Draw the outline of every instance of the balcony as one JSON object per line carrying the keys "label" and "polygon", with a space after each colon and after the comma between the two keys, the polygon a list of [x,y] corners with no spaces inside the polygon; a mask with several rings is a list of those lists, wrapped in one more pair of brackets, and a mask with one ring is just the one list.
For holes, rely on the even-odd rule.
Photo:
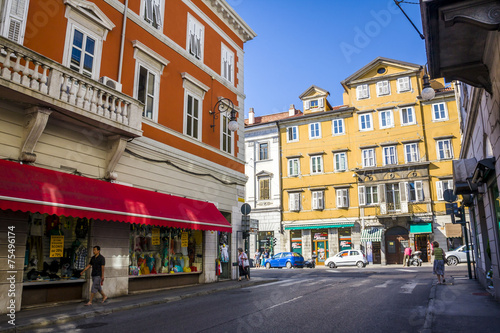
{"label": "balcony", "polygon": [[382,202],[377,210],[377,216],[380,218],[389,218],[399,216],[421,215],[425,215],[428,213],[427,208],[427,202],[393,202],[395,203]]}
{"label": "balcony", "polygon": [[27,109],[34,106],[51,110],[50,116],[73,122],[80,126],[103,132],[106,136],[117,135],[124,137],[137,137],[143,135],[141,130],[143,106],[140,102],[133,98],[85,76],[5,38],[0,37],[0,98],[22,105]]}

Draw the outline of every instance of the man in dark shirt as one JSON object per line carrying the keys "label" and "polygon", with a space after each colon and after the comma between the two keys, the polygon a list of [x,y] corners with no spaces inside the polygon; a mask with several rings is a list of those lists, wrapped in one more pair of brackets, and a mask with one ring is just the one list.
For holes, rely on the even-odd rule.
{"label": "man in dark shirt", "polygon": [[102,289],[102,285],[104,281],[105,262],[105,258],[100,254],[100,247],[96,245],[93,249],[93,255],[88,266],[81,272],[81,276],[88,269],[92,267],[92,271],[91,275],[92,279],[92,286],[90,300],[86,305],[88,306],[92,305],[92,301],[96,293],[99,292],[102,296],[102,304],[106,301],[107,297]]}

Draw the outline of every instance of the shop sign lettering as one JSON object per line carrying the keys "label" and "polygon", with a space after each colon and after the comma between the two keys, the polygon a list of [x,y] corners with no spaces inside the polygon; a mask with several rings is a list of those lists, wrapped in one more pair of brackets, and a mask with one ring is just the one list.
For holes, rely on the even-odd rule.
{"label": "shop sign lettering", "polygon": [[186,232],[182,232],[181,235],[181,246],[184,247],[188,247],[188,233]]}
{"label": "shop sign lettering", "polygon": [[152,231],[152,245],[160,245],[160,229],[158,228],[153,228]]}
{"label": "shop sign lettering", "polygon": [[64,247],[64,236],[58,235],[53,235],[51,236],[50,245],[50,257],[53,258],[59,257],[63,257]]}

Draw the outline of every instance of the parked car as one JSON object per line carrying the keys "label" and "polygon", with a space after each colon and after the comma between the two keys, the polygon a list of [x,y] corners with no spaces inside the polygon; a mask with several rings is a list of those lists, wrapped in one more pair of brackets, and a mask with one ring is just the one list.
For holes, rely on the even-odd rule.
{"label": "parked car", "polygon": [[[459,263],[467,263],[467,252],[464,245],[461,246],[451,251],[446,252],[446,256],[448,263],[449,266],[456,265]],[[471,243],[469,246],[470,256],[471,263],[473,260],[473,246]]]}
{"label": "parked car", "polygon": [[304,264],[304,258],[300,254],[293,252],[282,252],[274,255],[272,257],[265,260],[264,264],[267,269],[278,267],[279,268],[285,267],[288,268],[296,267],[303,268]]}
{"label": "parked car", "polygon": [[356,266],[359,268],[365,267],[368,263],[364,253],[360,250],[356,250],[350,249],[352,250],[344,250],[325,260],[325,265],[331,268],[335,268],[341,266]]}

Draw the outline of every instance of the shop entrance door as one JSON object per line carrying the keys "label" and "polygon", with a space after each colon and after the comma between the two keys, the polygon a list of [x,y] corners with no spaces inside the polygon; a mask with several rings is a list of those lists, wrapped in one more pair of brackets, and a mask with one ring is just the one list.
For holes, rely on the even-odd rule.
{"label": "shop entrance door", "polygon": [[415,251],[422,251],[421,258],[423,262],[428,262],[431,255],[430,250],[430,246],[428,246],[428,235],[426,234],[416,234],[415,237]]}
{"label": "shop entrance door", "polygon": [[322,240],[320,241],[314,241],[314,249],[317,254],[316,263],[323,266],[326,259],[327,255],[326,249],[327,251],[327,241]]}
{"label": "shop entrance door", "polygon": [[386,233],[386,246],[387,254],[386,256],[387,264],[402,264],[404,256],[404,250],[408,243],[409,239],[408,232],[405,228],[401,227],[396,227],[389,229]]}

